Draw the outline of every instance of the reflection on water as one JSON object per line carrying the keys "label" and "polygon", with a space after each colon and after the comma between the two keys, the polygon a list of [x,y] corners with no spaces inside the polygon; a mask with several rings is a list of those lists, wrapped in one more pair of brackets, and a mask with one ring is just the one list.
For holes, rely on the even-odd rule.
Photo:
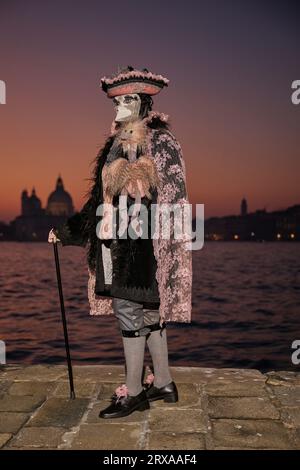
{"label": "reflection on water", "polygon": [[[168,330],[170,361],[171,365],[183,365],[215,367],[254,367],[262,370],[279,369],[299,369],[291,363],[291,343],[300,337],[300,243],[263,243],[209,242],[201,251],[193,252],[193,324],[168,324]],[[1,272],[0,277],[1,299],[0,338],[6,342],[8,362],[41,363],[59,363],[65,361],[64,347],[52,246],[45,243],[0,243]],[[88,313],[87,292],[87,274],[84,249],[71,247],[59,247],[65,300],[71,345],[72,357],[75,363],[123,363],[122,343],[117,322],[114,316],[90,317]],[[147,351],[146,360],[150,359]]]}

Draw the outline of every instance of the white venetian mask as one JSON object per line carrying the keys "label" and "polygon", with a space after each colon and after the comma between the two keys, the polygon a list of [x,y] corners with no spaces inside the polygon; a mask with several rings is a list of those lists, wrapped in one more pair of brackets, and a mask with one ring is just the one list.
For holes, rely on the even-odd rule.
{"label": "white venetian mask", "polygon": [[141,104],[141,100],[139,94],[126,94],[124,95],[120,95],[113,98],[113,102],[116,108],[116,116],[115,121],[119,122],[130,121],[137,119],[139,115]]}

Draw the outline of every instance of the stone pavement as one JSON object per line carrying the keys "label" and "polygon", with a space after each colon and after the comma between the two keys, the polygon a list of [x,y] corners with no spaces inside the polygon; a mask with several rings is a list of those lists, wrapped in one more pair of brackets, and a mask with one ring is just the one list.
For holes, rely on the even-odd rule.
{"label": "stone pavement", "polygon": [[76,400],[69,400],[68,380],[66,367],[41,365],[25,366],[0,366],[0,448],[5,449],[148,449],[158,450],[171,449],[300,449],[300,375],[293,372],[273,372],[262,374],[256,370],[224,369],[209,369],[193,367],[172,367],[171,372],[178,387],[180,398],[179,403],[169,404],[160,401],[152,403],[150,410],[134,413],[125,418],[106,420],[98,418],[99,410],[107,405],[115,388],[124,382],[124,368],[120,366],[74,366]]}

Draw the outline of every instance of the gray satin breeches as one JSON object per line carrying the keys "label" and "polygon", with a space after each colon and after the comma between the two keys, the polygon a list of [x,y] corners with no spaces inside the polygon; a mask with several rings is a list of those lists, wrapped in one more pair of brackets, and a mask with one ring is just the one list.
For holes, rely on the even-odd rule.
{"label": "gray satin breeches", "polygon": [[161,326],[159,325],[160,317],[159,310],[143,308],[143,304],[128,300],[127,299],[113,298],[112,302],[114,313],[118,320],[123,336],[130,337],[146,336],[148,334],[152,331],[159,330],[165,327],[165,322]]}

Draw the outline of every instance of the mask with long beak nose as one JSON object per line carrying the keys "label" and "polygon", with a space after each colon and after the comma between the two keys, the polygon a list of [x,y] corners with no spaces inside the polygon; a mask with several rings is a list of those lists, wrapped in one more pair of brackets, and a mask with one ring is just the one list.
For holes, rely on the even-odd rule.
{"label": "mask with long beak nose", "polygon": [[138,118],[139,116],[141,105],[141,100],[139,94],[127,94],[123,95],[120,95],[113,98],[113,102],[115,106],[116,110],[116,115],[115,122],[126,122],[134,120]]}

